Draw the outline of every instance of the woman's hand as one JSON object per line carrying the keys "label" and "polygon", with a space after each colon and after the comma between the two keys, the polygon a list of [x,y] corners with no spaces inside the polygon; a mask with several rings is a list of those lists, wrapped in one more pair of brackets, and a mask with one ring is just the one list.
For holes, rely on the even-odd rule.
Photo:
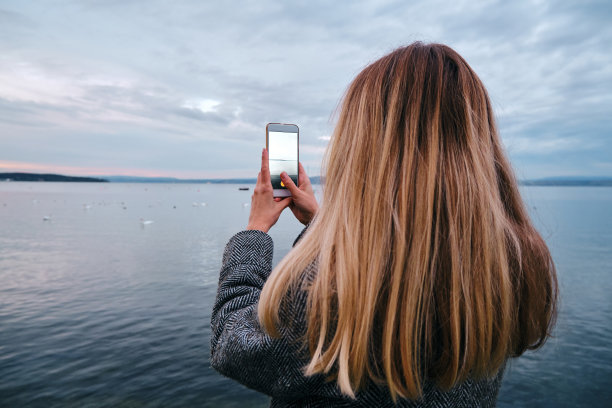
{"label": "woman's hand", "polygon": [[299,184],[299,189],[285,171],[281,173],[281,179],[283,183],[292,194],[291,200],[289,206],[294,215],[302,224],[307,225],[312,219],[318,210],[318,206],[311,183],[301,163],[299,163],[299,174],[298,178]]}
{"label": "woman's hand", "polygon": [[268,153],[265,147],[262,151],[262,158],[261,169],[257,177],[257,181],[251,201],[251,208],[247,230],[259,230],[267,233],[272,226],[276,223],[280,215],[285,208],[291,204],[292,198],[278,199],[273,198],[273,190],[270,177],[268,158]]}

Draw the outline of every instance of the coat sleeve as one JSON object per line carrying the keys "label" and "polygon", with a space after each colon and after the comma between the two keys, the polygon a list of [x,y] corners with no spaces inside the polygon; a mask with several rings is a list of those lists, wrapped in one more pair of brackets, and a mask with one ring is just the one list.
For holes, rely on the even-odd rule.
{"label": "coat sleeve", "polygon": [[216,300],[212,315],[211,364],[220,373],[256,390],[276,398],[297,398],[314,393],[324,380],[319,376],[306,377],[301,370],[308,360],[300,357],[299,334],[281,329],[282,338],[272,338],[260,327],[257,315],[257,307],[261,291],[272,269],[273,243],[269,235],[260,231],[242,231],[231,238],[225,249]]}

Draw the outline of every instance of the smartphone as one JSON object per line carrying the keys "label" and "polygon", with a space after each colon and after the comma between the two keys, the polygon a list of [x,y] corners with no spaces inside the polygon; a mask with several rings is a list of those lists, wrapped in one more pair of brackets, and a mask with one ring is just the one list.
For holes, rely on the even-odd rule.
{"label": "smartphone", "polygon": [[292,196],[290,192],[282,182],[280,178],[280,174],[285,171],[296,185],[298,185],[299,141],[299,129],[297,125],[292,124],[268,123],[266,126],[266,146],[269,157],[269,167],[274,197],[287,197]]}

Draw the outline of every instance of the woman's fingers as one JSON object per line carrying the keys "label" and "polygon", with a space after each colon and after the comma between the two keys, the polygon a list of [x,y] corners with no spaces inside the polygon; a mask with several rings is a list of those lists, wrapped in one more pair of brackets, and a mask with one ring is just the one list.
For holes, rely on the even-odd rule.
{"label": "woman's fingers", "polygon": [[290,205],[292,212],[299,221],[306,225],[311,221],[318,210],[318,205],[309,179],[303,167],[300,162],[299,167],[299,175],[300,187],[298,188],[288,175],[286,172],[281,173],[281,179],[292,195],[292,202]]}
{"label": "woman's fingers", "polygon": [[265,147],[262,151],[261,173],[262,177],[262,182],[266,183],[270,183],[270,177],[269,166],[268,153],[266,148]]}
{"label": "woman's fingers", "polygon": [[291,205],[293,200],[292,199],[291,197],[287,197],[276,202],[277,207],[279,211],[279,216],[284,209]]}
{"label": "woman's fingers", "polygon": [[270,178],[267,149],[262,149],[262,157],[261,170],[258,175],[257,179],[257,183],[254,190],[251,201],[251,209],[247,229],[255,229],[267,232],[277,221],[282,211],[292,203],[291,198],[282,200],[278,200],[273,197],[273,190]]}
{"label": "woman's fingers", "polygon": [[299,162],[299,174],[298,178],[300,187],[310,184],[310,181],[303,166],[301,162]]}
{"label": "woman's fingers", "polygon": [[260,171],[257,176],[257,179],[256,184],[254,189],[254,193],[260,194],[259,193],[263,192],[264,184],[262,181],[262,172]]}
{"label": "woman's fingers", "polygon": [[282,172],[281,175],[281,179],[286,188],[290,191],[293,197],[294,197],[301,192],[300,191],[293,181],[288,175],[286,172]]}

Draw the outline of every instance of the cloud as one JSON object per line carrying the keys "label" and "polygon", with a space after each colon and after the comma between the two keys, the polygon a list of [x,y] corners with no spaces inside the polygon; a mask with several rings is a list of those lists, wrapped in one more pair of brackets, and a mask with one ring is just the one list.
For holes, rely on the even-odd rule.
{"label": "cloud", "polygon": [[303,159],[313,164],[320,160],[322,148],[333,131],[333,114],[348,84],[364,66],[396,47],[417,40],[445,42],[461,53],[485,82],[497,113],[501,134],[516,165],[528,171],[527,177],[546,176],[565,169],[561,159],[587,171],[611,171],[606,167],[593,164],[603,155],[611,156],[612,56],[608,51],[612,38],[612,8],[604,1],[575,2],[531,1],[520,2],[424,1],[368,1],[352,4],[339,4],[318,0],[307,2],[259,1],[228,5],[221,2],[185,1],[170,5],[160,0],[150,0],[144,8],[140,3],[109,0],[86,2],[73,0],[49,8],[37,2],[11,2],[0,7],[0,160],[82,166],[89,162],[106,167],[159,169],[169,176],[183,172],[241,172],[248,177],[258,166],[257,152],[265,137],[266,122],[287,122],[300,124]]}
{"label": "cloud", "polygon": [[506,149],[512,154],[529,154],[538,155],[557,154],[561,152],[581,150],[590,150],[598,146],[597,144],[592,142],[586,141],[577,137],[540,139],[523,137],[521,138],[513,138],[506,142]]}
{"label": "cloud", "polygon": [[211,99],[197,99],[195,100],[185,101],[182,106],[183,107],[188,109],[197,110],[203,113],[216,112],[218,107],[221,102]]}

